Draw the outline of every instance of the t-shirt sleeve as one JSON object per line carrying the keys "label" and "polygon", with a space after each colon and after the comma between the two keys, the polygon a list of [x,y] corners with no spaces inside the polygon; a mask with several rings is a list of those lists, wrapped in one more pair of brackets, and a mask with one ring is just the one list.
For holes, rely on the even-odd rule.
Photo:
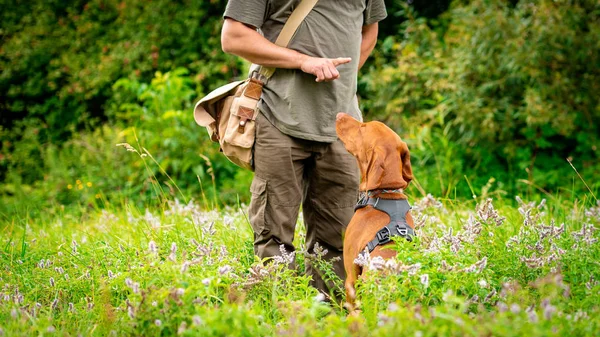
{"label": "t-shirt sleeve", "polygon": [[252,26],[258,28],[262,26],[266,18],[268,0],[229,0],[226,7],[224,15],[225,18],[229,18]]}
{"label": "t-shirt sleeve", "polygon": [[364,25],[369,25],[381,21],[387,17],[387,13],[385,5],[384,0],[367,0],[366,7],[364,14]]}

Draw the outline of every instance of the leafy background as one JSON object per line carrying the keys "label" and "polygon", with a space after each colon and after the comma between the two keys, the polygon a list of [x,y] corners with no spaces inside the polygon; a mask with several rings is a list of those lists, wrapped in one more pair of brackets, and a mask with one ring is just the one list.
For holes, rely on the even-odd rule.
{"label": "leafy background", "polygon": [[[192,122],[192,103],[221,84],[244,77],[249,64],[220,50],[220,31],[225,1],[139,1],[36,1],[1,0],[0,85],[0,213],[39,212],[61,206],[93,207],[122,202],[164,202],[161,192],[186,200],[204,197],[226,205],[247,201],[251,173],[239,170],[220,155],[217,146],[209,141],[205,131]],[[411,149],[418,193],[466,198],[490,191],[500,194],[548,195],[557,198],[598,191],[600,167],[600,38],[600,7],[597,1],[499,1],[440,1],[387,1],[389,17],[381,23],[379,42],[373,55],[359,75],[359,99],[367,120],[383,120],[401,135]],[[139,153],[127,153],[119,144],[130,143]]]}

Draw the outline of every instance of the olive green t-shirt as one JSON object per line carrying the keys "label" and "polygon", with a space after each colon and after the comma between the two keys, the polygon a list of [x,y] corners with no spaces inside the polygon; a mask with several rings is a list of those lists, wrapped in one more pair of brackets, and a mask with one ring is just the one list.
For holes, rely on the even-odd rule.
{"label": "olive green t-shirt", "polygon": [[[362,36],[362,26],[378,22],[387,16],[384,0],[320,0],[304,20],[287,47],[310,56],[327,58],[348,57],[352,58],[352,62],[337,67],[341,78],[330,82],[315,82],[316,76],[305,73],[298,69],[277,69],[264,88],[262,97],[259,107],[267,119],[282,132],[293,137],[322,142],[332,142],[337,139],[335,128],[335,117],[338,112],[345,112],[358,119],[362,119],[356,96],[358,66]],[[293,9],[299,4],[300,0],[229,0],[225,11],[224,16],[257,28],[271,43],[275,41]]]}

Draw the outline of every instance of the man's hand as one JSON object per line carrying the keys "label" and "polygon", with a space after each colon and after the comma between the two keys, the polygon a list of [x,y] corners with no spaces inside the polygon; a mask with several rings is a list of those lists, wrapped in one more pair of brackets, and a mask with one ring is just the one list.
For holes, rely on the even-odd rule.
{"label": "man's hand", "polygon": [[300,65],[300,69],[304,72],[316,76],[316,82],[323,82],[332,81],[338,79],[340,75],[337,66],[351,62],[351,58],[317,58],[303,55]]}
{"label": "man's hand", "polygon": [[270,42],[257,32],[255,28],[246,25],[229,18],[226,18],[223,26],[221,38],[223,51],[229,53],[243,57],[253,63],[268,67],[295,69],[300,69],[306,73],[313,74],[316,78],[316,82],[332,81],[339,78],[339,73],[336,68],[337,66],[351,62],[351,58],[319,58],[313,57],[303,54],[291,49],[280,47]]}

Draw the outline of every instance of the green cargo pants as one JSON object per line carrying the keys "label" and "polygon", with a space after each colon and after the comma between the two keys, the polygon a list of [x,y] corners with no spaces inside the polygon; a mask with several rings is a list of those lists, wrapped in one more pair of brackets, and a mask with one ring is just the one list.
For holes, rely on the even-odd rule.
{"label": "green cargo pants", "polygon": [[[345,281],[345,273],[342,259],[343,233],[354,212],[353,208],[357,200],[360,176],[356,159],[349,154],[340,140],[333,143],[324,143],[300,139],[285,135],[270,123],[263,115],[259,114],[256,123],[256,139],[254,147],[255,175],[250,188],[252,195],[249,213],[250,220],[254,233],[254,252],[261,258],[271,257],[281,255],[280,246],[283,245],[288,253],[295,251],[293,242],[296,224],[301,204],[307,232],[306,239],[306,251],[312,254],[316,244],[328,250],[325,259],[340,258],[333,262],[334,272]],[[321,276],[322,272],[307,262],[307,272],[312,278],[312,285],[329,295],[331,284],[326,284]]]}

